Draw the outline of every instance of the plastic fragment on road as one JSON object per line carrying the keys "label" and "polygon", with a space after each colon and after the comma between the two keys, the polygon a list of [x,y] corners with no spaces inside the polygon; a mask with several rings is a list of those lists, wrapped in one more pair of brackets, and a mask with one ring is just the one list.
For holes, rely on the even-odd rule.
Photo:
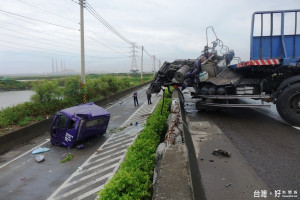
{"label": "plastic fragment on road", "polygon": [[77,149],[82,149],[86,147],[82,144],[76,146]]}
{"label": "plastic fragment on road", "polygon": [[82,171],[82,167],[78,167],[77,171],[80,172]]}
{"label": "plastic fragment on road", "polygon": [[39,162],[37,163],[44,161],[45,156],[43,155],[37,155],[35,158],[36,162]]}
{"label": "plastic fragment on road", "polygon": [[46,152],[51,150],[49,148],[45,148],[39,147],[31,152],[33,153],[31,154],[36,154]]}
{"label": "plastic fragment on road", "polygon": [[224,150],[219,149],[215,149],[212,153],[212,154],[217,156],[221,155],[222,156],[229,157],[232,155],[230,153]]}
{"label": "plastic fragment on road", "polygon": [[232,185],[231,183],[227,184],[226,183],[225,187],[228,187]]}

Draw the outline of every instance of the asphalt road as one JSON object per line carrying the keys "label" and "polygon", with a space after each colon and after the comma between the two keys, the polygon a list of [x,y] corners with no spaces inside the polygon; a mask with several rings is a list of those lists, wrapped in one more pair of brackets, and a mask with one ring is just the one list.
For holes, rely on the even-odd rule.
{"label": "asphalt road", "polygon": [[[44,130],[45,134],[31,141],[0,156],[0,199],[31,199],[46,199],[60,186],[86,161],[88,157],[94,153],[100,147],[101,147],[110,136],[119,129],[122,124],[127,121],[129,117],[146,101],[146,87],[138,91],[140,106],[135,108],[131,94],[124,98],[121,104],[117,101],[107,107],[107,110],[111,113],[111,117],[107,132],[104,136],[92,139],[83,143],[86,147],[81,150],[75,148],[69,149],[62,147],[52,145],[49,141],[49,133]],[[45,153],[45,161],[38,163],[34,160],[35,156],[31,154],[32,149],[39,145],[50,148],[49,152]],[[65,163],[60,163],[61,160],[69,154],[73,154],[74,156],[73,160]]]}
{"label": "asphalt road", "polygon": [[226,109],[215,112],[196,112],[190,109],[187,115],[193,121],[199,119],[216,124],[239,151],[249,164],[272,191],[277,190],[285,191],[286,193],[290,190],[297,191],[299,197],[300,189],[300,130],[290,126],[282,120],[273,105],[271,109],[254,109],[242,108]]}

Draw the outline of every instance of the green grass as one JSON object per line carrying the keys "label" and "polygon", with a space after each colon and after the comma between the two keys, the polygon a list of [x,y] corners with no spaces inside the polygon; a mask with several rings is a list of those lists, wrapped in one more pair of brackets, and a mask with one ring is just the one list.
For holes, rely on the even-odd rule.
{"label": "green grass", "polygon": [[27,117],[29,116],[25,117],[22,121],[19,121],[18,125],[22,126],[26,126],[27,125],[32,121],[31,117]]}

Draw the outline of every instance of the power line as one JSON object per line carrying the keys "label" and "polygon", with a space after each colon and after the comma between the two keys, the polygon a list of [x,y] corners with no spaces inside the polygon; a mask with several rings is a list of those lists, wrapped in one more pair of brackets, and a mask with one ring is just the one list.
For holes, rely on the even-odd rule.
{"label": "power line", "polygon": [[[53,34],[49,34],[39,31],[26,27],[20,26],[22,25],[17,25],[9,23],[10,24],[6,24],[6,25],[13,26],[24,29],[35,32],[45,35],[50,36],[48,35],[53,36]],[[78,44],[79,41],[73,40],[69,38],[61,37],[56,35],[54,36],[62,39],[67,40],[74,42],[76,42]],[[66,34],[56,31],[54,32],[57,33],[65,35]],[[35,25],[35,24],[25,21],[25,22]]]}
{"label": "power line", "polygon": [[[79,58],[80,55],[78,54],[71,53],[59,51],[51,52],[45,52],[34,50],[30,50],[17,47],[14,47],[3,45],[0,44],[0,46],[8,48],[17,49],[24,51],[25,51],[26,54],[28,51],[32,51],[35,52],[49,55],[50,54],[69,56],[71,56]],[[129,58],[129,56],[119,57],[103,57],[92,55],[85,55],[88,57],[92,57],[104,59],[114,59]],[[22,46],[26,46],[32,48],[40,49],[42,50],[51,51],[51,50],[43,48],[31,46],[32,45],[26,45],[22,44]],[[0,42],[3,42],[15,45],[19,45],[19,44],[12,42],[11,42],[0,40]],[[58,52],[60,53],[55,53]]]}
{"label": "power line", "polygon": [[127,43],[131,45],[134,43],[132,42],[125,37],[120,33],[113,27],[100,15],[94,10],[90,4],[86,1],[86,7],[85,7],[90,13],[91,14],[97,19],[112,32],[121,39]]}
{"label": "power line", "polygon": [[[60,43],[58,44],[58,41],[50,40],[45,38],[42,38],[37,36],[34,36],[27,33],[26,35],[28,35],[28,36],[32,36],[30,39],[31,41],[33,41],[33,42],[44,43],[44,44],[48,44],[48,45],[50,44],[53,45],[53,44],[57,46],[64,47],[66,48],[74,47],[77,48],[77,51],[79,49],[79,46],[67,45],[67,44],[62,44],[60,40]],[[3,28],[0,28],[7,31],[14,32],[14,33],[19,33],[21,34],[24,35],[24,33],[21,33],[16,31],[13,31],[8,29],[3,29]],[[21,36],[13,36],[17,38],[24,39],[24,40],[28,40],[28,38],[22,37]],[[6,35],[6,36],[12,37],[12,35],[11,34],[2,33],[0,32],[0,34],[2,34],[2,35]],[[43,40],[47,40],[47,41],[35,41],[32,39],[38,38]],[[49,43],[50,42],[52,41],[52,43]],[[49,41],[48,43],[47,41]],[[53,42],[55,42],[53,43]]]}
{"label": "power line", "polygon": [[[6,25],[16,26],[16,27],[24,29],[35,32],[42,34],[46,36],[53,36],[52,34],[48,34],[40,31],[35,30],[25,27],[13,24],[8,24]],[[100,42],[93,38],[92,39],[103,46],[112,50],[113,52],[111,53],[127,53],[125,52],[120,52],[110,47],[104,43]],[[44,38],[33,35],[26,33],[25,34],[33,37],[29,39],[31,40],[34,38],[39,38],[43,40],[54,41],[52,42],[58,43],[57,41],[48,39],[49,38]],[[24,33],[21,33],[17,31],[7,28],[0,27],[0,29],[1,29],[12,32],[17,33],[24,35]],[[54,36],[60,38],[64,40],[68,40],[74,42],[78,44],[78,41],[70,39],[70,38],[61,37],[59,36]],[[66,45],[68,49],[70,45],[71,46],[76,48],[80,48],[77,46],[67,44],[63,44]],[[92,43],[94,44],[88,44],[97,47],[99,47],[99,45]],[[62,44],[56,44],[59,46],[62,46]],[[26,39],[29,40],[27,38],[23,38],[22,36],[22,39]],[[32,24],[32,23],[25,21],[28,23]],[[42,41],[42,43],[47,43],[43,41]],[[86,50],[89,51],[91,50]],[[61,34],[63,34],[62,32]],[[16,37],[18,37],[17,35]],[[19,38],[21,38],[20,36]],[[59,42],[61,43],[61,41]]]}
{"label": "power line", "polygon": [[73,2],[79,5],[80,5],[79,1],[75,2],[77,1],[71,0]]}
{"label": "power line", "polygon": [[[39,47],[29,45],[25,44],[19,44],[15,42],[5,41],[0,39],[1,42],[3,42],[16,45],[26,46],[32,48],[39,49],[43,50],[52,51],[52,50]],[[56,51],[55,49],[55,52],[60,53],[58,52],[65,54],[71,54],[79,56],[79,54],[70,53],[61,51]]]}
{"label": "power line", "polygon": [[87,37],[96,42],[107,48],[108,48],[117,53],[124,54],[121,52],[117,51],[114,49],[110,47],[105,44],[98,41],[92,37],[91,36],[87,36]]}
{"label": "power line", "polygon": [[14,13],[2,10],[0,10],[0,12],[4,12],[3,13],[16,16],[28,19],[35,21],[36,21],[47,24],[55,26],[62,28],[73,30],[79,31],[76,29],[72,28],[56,24],[40,20],[28,17]]}
{"label": "power line", "polygon": [[52,15],[60,18],[66,21],[78,24],[78,23],[72,21],[67,19],[64,17],[58,15],[51,12],[49,12],[49,11],[34,5],[30,3],[26,2],[22,0],[17,0],[19,1],[30,6],[43,11]]}
{"label": "power line", "polygon": [[116,48],[127,48],[127,49],[131,47],[125,46],[127,47],[117,45],[111,42],[100,35],[98,31],[97,33],[91,30],[92,29],[87,29],[85,28],[86,31],[88,31],[88,33],[92,33],[94,35],[98,35],[96,36],[107,42],[107,45],[110,45],[115,47]]}

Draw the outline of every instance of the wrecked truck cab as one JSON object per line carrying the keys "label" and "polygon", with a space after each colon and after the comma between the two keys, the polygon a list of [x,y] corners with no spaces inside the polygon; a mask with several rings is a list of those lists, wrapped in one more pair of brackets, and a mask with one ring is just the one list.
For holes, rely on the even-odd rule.
{"label": "wrecked truck cab", "polygon": [[51,143],[54,145],[64,146],[69,148],[73,147],[76,142],[82,141],[90,137],[104,134],[106,132],[110,117],[110,113],[104,109],[96,105],[92,102],[83,104],[61,110],[56,114],[52,122],[51,129]]}

